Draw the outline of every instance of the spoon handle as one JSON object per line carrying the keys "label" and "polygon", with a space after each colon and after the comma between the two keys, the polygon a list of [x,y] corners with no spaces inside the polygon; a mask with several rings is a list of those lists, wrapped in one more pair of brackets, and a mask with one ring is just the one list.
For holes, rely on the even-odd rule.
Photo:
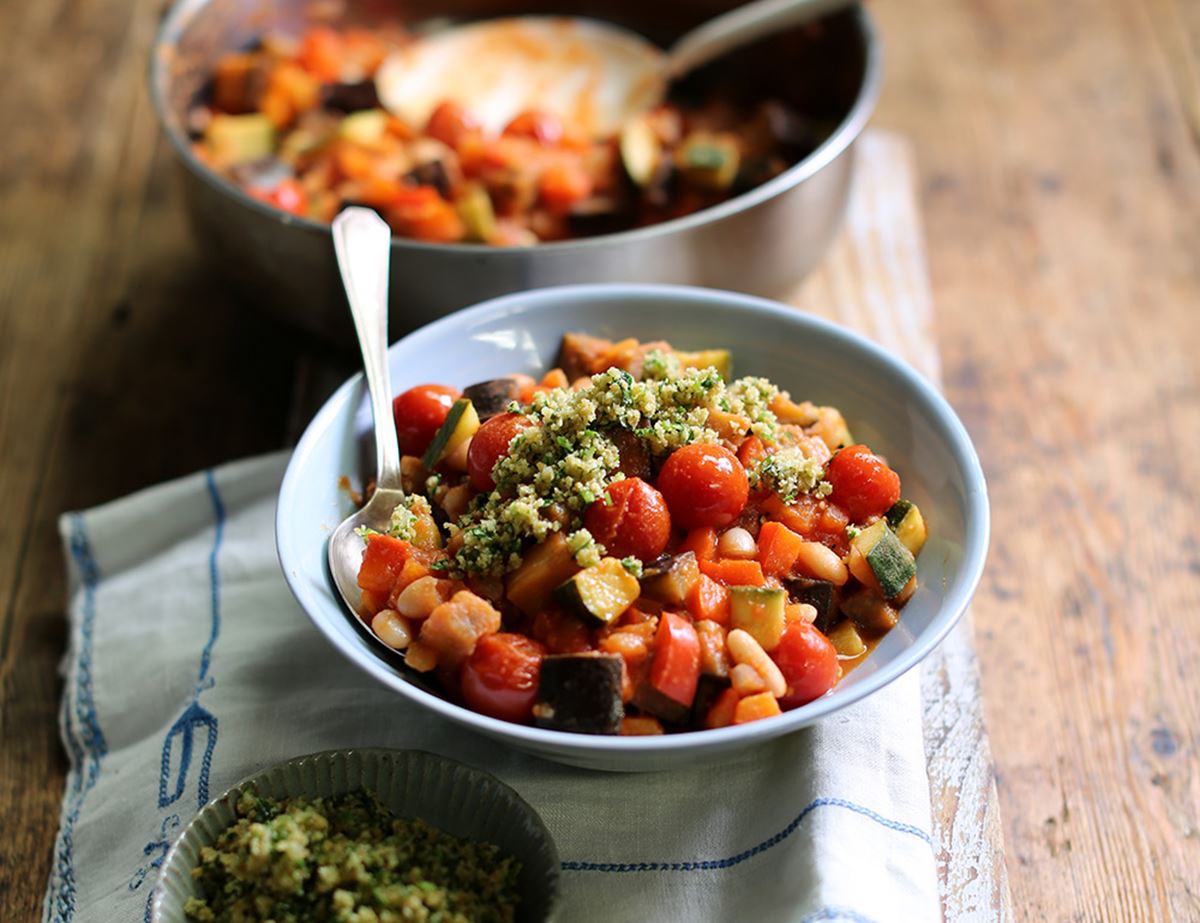
{"label": "spoon handle", "polygon": [[358,337],[373,416],[377,459],[376,481],[378,488],[400,487],[400,454],[393,416],[390,377],[387,358],[388,274],[391,239],[391,229],[373,210],[352,206],[342,211],[333,221],[332,230],[337,260]]}
{"label": "spoon handle", "polygon": [[858,0],[759,0],[739,7],[704,23],[683,36],[668,50],[666,76],[668,80],[674,80],[702,65],[758,38],[809,22],[825,15],[854,5]]}

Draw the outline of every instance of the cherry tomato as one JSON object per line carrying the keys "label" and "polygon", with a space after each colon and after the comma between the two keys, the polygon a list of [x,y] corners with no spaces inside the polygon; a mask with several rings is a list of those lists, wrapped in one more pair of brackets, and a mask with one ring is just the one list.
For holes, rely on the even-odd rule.
{"label": "cherry tomato", "polygon": [[495,486],[491,471],[500,458],[507,456],[510,442],[517,433],[533,424],[529,417],[516,413],[504,413],[492,417],[483,423],[479,430],[472,437],[467,456],[467,466],[471,486],[479,492],[490,492]]}
{"label": "cherry tomato", "polygon": [[658,476],[658,488],[663,494],[675,524],[686,529],[708,526],[719,527],[733,522],[745,506],[749,492],[748,479],[744,468],[733,453],[719,445],[698,443],[682,447],[669,456]]}
{"label": "cherry tomato", "polygon": [[459,689],[466,704],[474,710],[499,719],[520,723],[529,721],[537,693],[541,662],[546,650],[537,642],[520,634],[498,633],[479,639],[471,656],[462,664]]}
{"label": "cherry tomato", "polygon": [[425,134],[450,146],[456,148],[465,137],[478,134],[481,130],[481,123],[461,105],[453,101],[445,101],[436,107],[431,114],[426,126]]}
{"label": "cherry tomato", "polygon": [[855,522],[886,512],[900,497],[900,478],[883,460],[866,446],[860,444],[850,446],[838,452],[829,463],[825,476],[833,488],[831,499],[843,508]]}
{"label": "cherry tomato", "polygon": [[283,180],[270,190],[257,190],[252,188],[248,190],[253,197],[293,215],[306,216],[308,209],[308,198],[305,190],[298,180],[291,178]]}
{"label": "cherry tomato", "polygon": [[611,504],[600,498],[589,506],[585,514],[585,526],[596,541],[604,545],[608,554],[617,557],[633,556],[647,562],[659,556],[665,549],[671,534],[671,520],[666,501],[658,490],[638,477],[628,477],[610,485],[607,491]]}
{"label": "cherry tomato", "polygon": [[513,118],[503,131],[503,135],[513,137],[524,137],[532,139],[544,146],[552,146],[558,144],[563,135],[563,124],[557,117],[550,113],[534,111],[525,111]]}
{"label": "cherry tomato", "polygon": [[457,389],[439,385],[427,384],[413,387],[396,397],[393,402],[393,412],[401,453],[409,455],[421,455],[428,448],[440,426],[444,423],[454,402],[461,394]]}
{"label": "cherry tomato", "polygon": [[837,683],[840,671],[836,650],[828,639],[813,625],[803,620],[788,621],[778,646],[771,655],[784,676],[788,686],[787,692],[778,702],[783,709],[796,708],[824,695]]}

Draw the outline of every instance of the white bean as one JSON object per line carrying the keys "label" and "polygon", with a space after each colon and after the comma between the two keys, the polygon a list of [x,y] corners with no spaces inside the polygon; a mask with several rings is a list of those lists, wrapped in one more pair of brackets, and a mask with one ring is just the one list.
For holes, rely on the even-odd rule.
{"label": "white bean", "polygon": [[755,638],[743,629],[734,629],[728,633],[726,642],[732,657],[737,664],[748,666],[755,670],[761,678],[767,690],[778,699],[786,693],[787,683],[781,671]]}
{"label": "white bean", "polygon": [[389,647],[395,650],[403,650],[412,642],[413,634],[410,625],[393,609],[384,609],[375,615],[371,623],[372,630],[381,641]]}
{"label": "white bean", "polygon": [[444,601],[445,597],[441,590],[440,582],[432,576],[427,575],[419,578],[404,588],[395,600],[395,609],[401,615],[410,619],[425,619],[439,605]]}
{"label": "white bean", "polygon": [[799,570],[811,577],[828,581],[836,586],[842,586],[847,582],[848,576],[847,567],[836,553],[821,543],[815,542],[803,542],[795,563]]}
{"label": "white bean", "polygon": [[730,679],[732,687],[743,697],[766,691],[767,686],[760,674],[751,666],[747,664],[739,664],[730,671]]}
{"label": "white bean", "polygon": [[717,548],[718,555],[723,558],[748,559],[756,557],[758,552],[757,544],[754,538],[744,527],[733,527],[722,533],[718,541]]}

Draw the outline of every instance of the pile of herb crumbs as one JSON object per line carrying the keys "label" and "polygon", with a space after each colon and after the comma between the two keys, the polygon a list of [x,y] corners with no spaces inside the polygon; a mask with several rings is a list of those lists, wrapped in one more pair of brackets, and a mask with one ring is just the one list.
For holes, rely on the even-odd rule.
{"label": "pile of herb crumbs", "polygon": [[192,872],[206,898],[187,900],[186,917],[204,923],[306,923],[511,923],[515,914],[520,863],[492,845],[461,840],[414,819],[395,818],[374,796],[360,791],[329,799],[290,798],[282,802],[260,797],[248,788],[236,804],[238,820],[221,834],[216,846],[202,849],[199,864]]}
{"label": "pile of herb crumbs", "polygon": [[[461,536],[461,545],[441,567],[453,576],[474,575],[499,576],[519,566],[526,547],[561,529],[580,567],[597,563],[606,550],[582,526],[584,510],[597,499],[607,498],[606,487],[625,476],[619,470],[621,456],[615,433],[632,434],[650,458],[658,463],[678,447],[699,442],[719,443],[718,434],[708,425],[711,412],[720,411],[749,419],[750,432],[771,443],[779,433],[779,422],[769,406],[780,391],[765,378],[745,377],[726,383],[716,368],[682,368],[676,355],[653,350],[646,358],[641,380],[617,367],[592,376],[589,385],[578,389],[562,388],[538,394],[530,405],[509,408],[527,415],[535,424],[518,433],[492,472],[496,487],[491,493],[476,496],[462,518],[443,527],[448,537]],[[800,492],[829,490],[821,481],[822,463],[786,450],[749,473],[752,483],[762,483],[790,501]],[[428,506],[423,498],[414,498],[420,509],[396,511],[388,534],[410,539],[411,523]]]}

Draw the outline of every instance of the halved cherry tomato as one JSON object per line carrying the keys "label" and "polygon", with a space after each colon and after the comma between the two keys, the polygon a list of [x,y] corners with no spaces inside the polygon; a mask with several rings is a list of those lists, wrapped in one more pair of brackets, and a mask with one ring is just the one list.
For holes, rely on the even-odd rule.
{"label": "halved cherry tomato", "polygon": [[744,468],[733,453],[718,444],[695,443],[678,449],[669,456],[660,472],[657,485],[666,500],[674,524],[687,529],[706,526],[720,527],[733,522],[745,507],[749,492],[748,479]]}
{"label": "halved cherry tomato", "polygon": [[524,137],[533,139],[543,146],[555,146],[563,137],[563,126],[561,120],[551,113],[536,111],[527,111],[519,114],[510,121],[503,131],[503,135],[513,137]]}
{"label": "halved cherry tomato", "polygon": [[460,104],[453,101],[445,101],[436,107],[430,115],[425,131],[427,135],[456,149],[463,139],[470,136],[477,136],[481,130],[481,123]]}
{"label": "halved cherry tomato", "polygon": [[845,509],[853,521],[862,521],[872,516],[886,512],[900,497],[900,478],[883,460],[866,446],[860,444],[850,446],[838,452],[829,463],[825,476],[833,488],[831,499]]}
{"label": "halved cherry tomato", "polygon": [[584,524],[595,540],[603,544],[610,555],[617,557],[633,556],[643,561],[649,561],[659,556],[665,549],[671,533],[671,520],[667,505],[661,493],[640,478],[628,477],[610,485],[607,491],[611,504],[602,498],[591,504],[586,511]]}
{"label": "halved cherry tomato", "polygon": [[457,389],[435,384],[426,384],[413,387],[396,397],[393,402],[393,412],[401,453],[409,455],[421,455],[429,446],[437,431],[445,420],[453,403],[461,394]]}
{"label": "halved cherry tomato", "polygon": [[293,178],[287,178],[278,183],[275,187],[269,190],[257,190],[251,187],[247,190],[253,197],[293,215],[303,216],[307,214],[308,208],[308,199],[306,191],[299,181]]}
{"label": "halved cherry tomato", "polygon": [[504,720],[521,723],[529,720],[536,697],[541,663],[545,650],[539,643],[523,635],[510,633],[497,633],[481,638],[461,668],[460,690],[467,705],[476,711]]}
{"label": "halved cherry tomato", "polygon": [[516,413],[503,413],[487,419],[473,436],[468,450],[467,465],[471,486],[479,492],[489,492],[495,488],[492,471],[497,461],[508,454],[509,444],[517,433],[533,424],[529,417]]}
{"label": "halved cherry tomato", "polygon": [[778,702],[783,709],[796,708],[825,694],[836,684],[841,672],[836,651],[832,644],[817,628],[807,621],[788,621],[778,645],[771,655],[787,682],[788,690]]}
{"label": "halved cherry tomato", "polygon": [[663,612],[655,638],[653,659],[649,675],[649,682],[656,690],[674,701],[690,707],[694,699],[700,671],[700,642],[694,626],[686,618],[671,612]]}

